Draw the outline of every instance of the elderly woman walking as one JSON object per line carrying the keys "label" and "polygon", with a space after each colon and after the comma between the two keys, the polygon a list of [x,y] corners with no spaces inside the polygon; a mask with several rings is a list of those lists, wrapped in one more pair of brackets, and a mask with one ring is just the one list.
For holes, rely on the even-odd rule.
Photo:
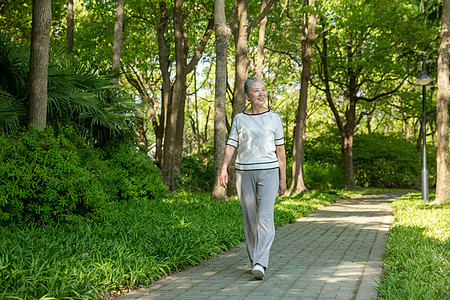
{"label": "elderly woman walking", "polygon": [[225,152],[220,175],[220,185],[227,189],[228,177],[228,167],[235,150],[237,150],[236,163],[235,162],[237,192],[240,200],[243,216],[247,250],[252,267],[252,274],[259,280],[263,279],[269,263],[269,253],[275,235],[274,216],[274,205],[277,194],[281,196],[286,192],[286,164],[282,118],[279,114],[265,107],[267,93],[263,81],[256,77],[251,77],[245,82],[244,87],[246,98],[250,103],[250,108],[238,114],[234,117]]}

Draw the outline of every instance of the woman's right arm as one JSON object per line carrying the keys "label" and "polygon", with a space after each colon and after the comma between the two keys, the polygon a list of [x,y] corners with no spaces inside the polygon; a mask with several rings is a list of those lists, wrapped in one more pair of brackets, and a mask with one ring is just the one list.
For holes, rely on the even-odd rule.
{"label": "woman's right arm", "polygon": [[226,145],[223,161],[220,174],[220,185],[225,188],[227,188],[228,178],[228,170],[227,170],[230,163],[233,155],[235,151],[234,147],[230,145]]}

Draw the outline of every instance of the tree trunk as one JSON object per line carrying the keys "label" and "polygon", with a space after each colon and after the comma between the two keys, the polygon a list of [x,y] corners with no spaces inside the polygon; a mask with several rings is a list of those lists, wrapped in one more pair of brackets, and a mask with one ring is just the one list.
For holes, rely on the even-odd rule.
{"label": "tree trunk", "polygon": [[185,88],[186,86],[184,73],[186,66],[185,49],[184,51],[185,44],[182,20],[182,0],[175,0],[174,3],[173,17],[174,31],[175,53],[176,67],[176,76],[171,100],[169,105],[167,122],[165,130],[163,159],[162,176],[163,181],[168,187],[171,192],[175,191],[176,187],[176,181],[177,156],[181,149],[176,149],[176,139],[180,138],[180,134],[176,132],[179,128],[178,121],[178,117],[184,118],[184,109],[181,116],[180,111],[182,109],[181,105],[184,104],[183,97],[186,93]]}
{"label": "tree trunk", "polygon": [[162,171],[162,180],[172,192],[176,190],[176,176],[180,173],[183,144],[184,122],[184,112],[186,97],[186,79],[188,74],[194,70],[200,59],[207,43],[212,33],[214,24],[214,18],[210,19],[204,34],[199,44],[191,61],[187,64],[188,45],[187,40],[187,35],[183,28],[185,21],[182,14],[182,0],[175,0],[173,14],[175,52],[176,73],[171,100],[169,104],[164,136],[164,145]]}
{"label": "tree trunk", "polygon": [[214,181],[212,190],[211,199],[217,201],[226,201],[226,189],[220,186],[219,180],[221,167],[226,144],[226,135],[227,131],[226,124],[226,97],[227,75],[227,55],[231,33],[229,28],[226,23],[225,8],[225,0],[215,0],[215,29],[216,43],[215,47],[216,51],[216,63],[215,86],[215,101],[214,124]]}
{"label": "tree trunk", "polygon": [[356,185],[354,181],[353,155],[353,134],[347,133],[341,133],[341,146],[343,166],[344,171],[345,187],[352,189],[356,188]]}
{"label": "tree trunk", "polygon": [[341,148],[345,182],[345,186],[348,188],[357,188],[354,181],[353,160],[353,135],[356,124],[355,107],[356,109],[356,92],[352,89],[356,88],[354,82],[355,79],[350,70],[346,70],[350,81],[348,105],[346,112],[346,123],[345,125],[333,100],[332,93],[331,95],[330,81],[328,67],[328,60],[327,39],[325,34],[323,38],[323,48],[321,58],[323,66],[323,72],[326,98],[335,118],[337,125],[341,135]]}
{"label": "tree trunk", "polygon": [[[258,46],[257,53],[256,72],[256,76],[260,78],[261,79],[263,79],[263,70],[264,64],[263,66],[265,54],[264,52],[265,42],[265,35],[267,20],[267,16],[266,16],[261,20],[260,25],[259,31]],[[262,0],[261,3],[261,11],[262,13],[267,5],[267,0]]]}
{"label": "tree trunk", "polygon": [[[311,65],[312,47],[314,42],[317,37],[315,33],[315,29],[317,22],[318,15],[311,13],[304,15],[302,30],[302,65],[301,84],[299,100],[296,118],[296,125],[294,133],[293,150],[292,183],[290,189],[290,194],[300,193],[306,191],[307,189],[304,183],[304,151],[306,136],[307,103],[308,97],[308,89],[311,73]],[[309,6],[314,9],[314,0],[309,1],[304,1],[302,6]]]}
{"label": "tree trunk", "polygon": [[167,52],[167,47],[165,43],[165,34],[167,23],[169,19],[168,11],[165,2],[160,2],[160,12],[161,16],[156,28],[158,44],[159,62],[162,78],[161,100],[162,98],[161,113],[159,116],[160,121],[160,125],[155,133],[156,137],[156,144],[155,159],[162,167],[163,161],[163,153],[164,137],[168,116],[169,106],[172,95],[172,84],[171,84],[169,68],[170,68]]}
{"label": "tree trunk", "polygon": [[233,106],[232,119],[238,113],[243,111],[246,105],[245,101],[244,84],[248,76],[248,65],[249,63],[247,55],[248,47],[248,37],[247,33],[248,23],[248,4],[249,0],[238,0],[238,18],[237,22],[238,26],[236,31],[233,34],[235,38],[235,81],[233,97]]}
{"label": "tree trunk", "polygon": [[35,126],[37,130],[41,130],[46,126],[47,116],[47,107],[48,75],[49,53],[50,34],[52,17],[51,0],[33,0],[32,26],[30,59],[29,80],[28,119],[28,123]]}
{"label": "tree trunk", "polygon": [[354,189],[357,188],[354,179],[353,152],[353,139],[354,133],[356,126],[356,108],[357,98],[356,75],[354,70],[351,66],[352,59],[351,52],[351,46],[347,46],[349,47],[348,58],[350,67],[348,67],[347,72],[347,76],[349,79],[348,90],[348,104],[346,108],[345,114],[346,118],[346,123],[344,127],[344,131],[341,131],[342,143],[343,167],[344,170],[345,186],[350,189]]}
{"label": "tree trunk", "polygon": [[[146,134],[148,130],[147,128],[147,124],[149,120],[151,121],[153,130],[155,134],[155,153],[154,157],[155,163],[159,166],[161,166],[161,157],[163,130],[164,123],[161,110],[162,108],[158,111],[157,107],[161,107],[159,105],[155,104],[156,100],[152,100],[149,95],[145,86],[139,78],[138,76],[134,77],[133,74],[133,66],[131,66],[129,71],[123,72],[128,81],[138,92],[141,100],[146,106],[146,111],[142,117],[138,119],[137,129],[138,133],[138,138],[142,145],[143,145],[147,148],[141,150],[147,153],[149,144]],[[160,121],[158,122],[158,117]]]}
{"label": "tree trunk", "polygon": [[66,52],[68,56],[70,56],[72,52],[73,48],[74,30],[74,15],[73,4],[73,0],[67,0],[67,16],[66,20],[67,22],[66,43]]}
{"label": "tree trunk", "polygon": [[[121,46],[122,42],[123,30],[124,5],[124,0],[117,0],[116,7],[115,19],[114,32],[113,49],[112,68],[112,72],[116,75],[119,73],[120,69]],[[116,77],[112,79],[113,84],[118,84],[120,78]]]}
{"label": "tree trunk", "polygon": [[438,59],[438,79],[437,112],[437,133],[438,137],[437,158],[437,172],[436,193],[436,197],[432,204],[440,204],[450,200],[450,169],[449,146],[449,120],[448,115],[449,95],[450,91],[449,82],[450,70],[449,72],[450,49],[450,0],[443,0],[441,31],[441,36],[440,51]]}

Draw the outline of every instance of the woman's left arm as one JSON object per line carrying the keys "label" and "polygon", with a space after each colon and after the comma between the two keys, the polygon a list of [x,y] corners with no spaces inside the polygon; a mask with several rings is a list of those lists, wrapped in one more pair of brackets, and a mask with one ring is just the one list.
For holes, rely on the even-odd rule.
{"label": "woman's left arm", "polygon": [[285,194],[286,190],[286,160],[285,149],[284,145],[279,145],[281,146],[276,146],[276,152],[279,164],[280,172],[279,190],[278,192],[279,196],[281,196]]}

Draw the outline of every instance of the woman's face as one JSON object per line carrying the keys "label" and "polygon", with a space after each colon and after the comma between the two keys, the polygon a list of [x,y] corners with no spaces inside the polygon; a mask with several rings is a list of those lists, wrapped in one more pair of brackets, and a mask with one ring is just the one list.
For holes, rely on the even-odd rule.
{"label": "woman's face", "polygon": [[246,94],[246,98],[250,101],[252,106],[262,106],[265,104],[266,100],[266,95],[267,95],[264,84],[261,82],[255,82],[250,85],[248,94],[247,92]]}

